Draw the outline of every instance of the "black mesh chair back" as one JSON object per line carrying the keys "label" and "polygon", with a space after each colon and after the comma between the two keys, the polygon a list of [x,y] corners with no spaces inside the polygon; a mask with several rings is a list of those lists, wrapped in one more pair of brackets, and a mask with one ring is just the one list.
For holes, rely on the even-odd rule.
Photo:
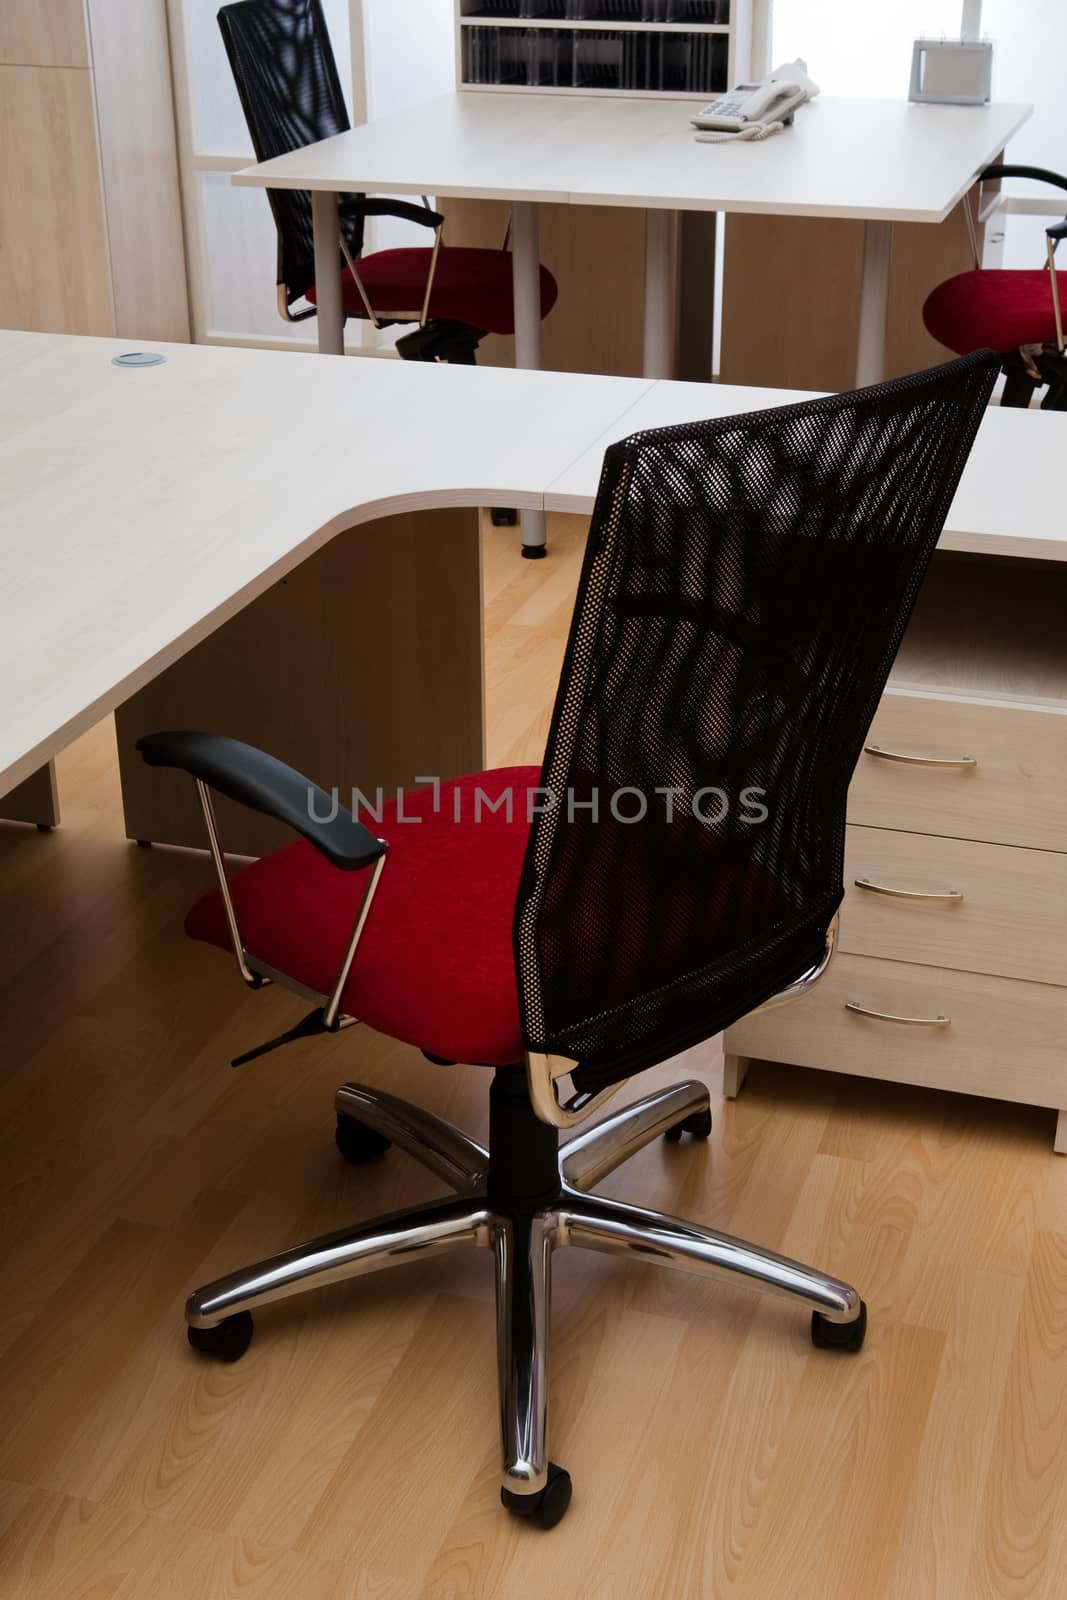
{"label": "black mesh chair back", "polygon": [[[258,162],[268,160],[349,129],[350,123],[320,0],[240,0],[219,10],[218,20]],[[301,298],[315,282],[311,197],[305,191],[269,190],[268,195],[279,236],[278,282],[285,285],[287,305]],[[340,197],[341,229],[353,258],[360,256],[363,242],[363,218],[358,209],[359,196]]]}
{"label": "black mesh chair back", "polygon": [[847,788],[996,377],[998,359],[982,351],[942,367],[860,391],[767,411],[637,434],[607,451],[546,752],[543,807],[531,831],[515,917],[516,966],[526,1048],[579,1063],[571,1078],[578,1095],[593,1092],[717,1033],[817,965],[841,898]]}

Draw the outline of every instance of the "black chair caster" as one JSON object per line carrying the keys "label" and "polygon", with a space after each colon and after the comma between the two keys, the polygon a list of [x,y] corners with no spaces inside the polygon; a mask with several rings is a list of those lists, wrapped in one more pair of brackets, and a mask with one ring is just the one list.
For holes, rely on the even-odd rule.
{"label": "black chair caster", "polygon": [[680,1142],[684,1133],[688,1133],[697,1139],[705,1140],[709,1138],[712,1130],[712,1114],[710,1108],[702,1111],[695,1112],[668,1130],[664,1137],[667,1142],[675,1143]]}
{"label": "black chair caster", "polygon": [[513,527],[518,525],[519,517],[517,510],[510,508],[493,507],[490,512],[492,527]]}
{"label": "black chair caster", "polygon": [[392,1141],[385,1136],[351,1116],[338,1113],[335,1138],[338,1149],[345,1160],[354,1165],[362,1165],[379,1157],[390,1148]]}
{"label": "black chair caster", "polygon": [[207,1328],[188,1327],[187,1331],[189,1344],[200,1354],[227,1364],[235,1362],[243,1356],[252,1341],[254,1330],[253,1318],[250,1312],[244,1311],[228,1317],[216,1326]]}
{"label": "black chair caster", "polygon": [[858,1352],[863,1346],[867,1327],[867,1310],[865,1302],[861,1302],[860,1314],[853,1322],[845,1324],[831,1322],[820,1312],[812,1312],[811,1334],[812,1342],[817,1348],[841,1350],[852,1353]]}
{"label": "black chair caster", "polygon": [[572,1495],[572,1482],[568,1471],[549,1461],[547,1471],[547,1481],[543,1490],[533,1495],[524,1495],[502,1488],[500,1494],[502,1504],[509,1512],[543,1530],[551,1529],[561,1521],[570,1504]]}

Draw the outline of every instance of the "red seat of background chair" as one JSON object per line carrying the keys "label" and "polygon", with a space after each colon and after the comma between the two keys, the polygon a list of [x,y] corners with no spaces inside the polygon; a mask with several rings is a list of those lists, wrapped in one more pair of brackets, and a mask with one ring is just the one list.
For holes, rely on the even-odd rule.
{"label": "red seat of background chair", "polygon": [[[430,318],[455,321],[492,333],[509,335],[514,332],[514,317],[511,254],[502,250],[441,246],[428,314]],[[432,259],[431,248],[407,248],[381,251],[360,259],[357,266],[373,310],[388,321],[389,312],[421,312]],[[342,301],[346,314],[366,318],[366,307],[348,267],[342,271]],[[542,265],[540,269],[542,319],[550,313],[559,291],[552,275]],[[315,287],[307,292],[307,300],[315,304]]]}
{"label": "red seat of background chair", "polygon": [[[342,1009],[383,1033],[449,1060],[491,1066],[510,1065],[524,1058],[512,945],[512,920],[528,832],[527,791],[539,785],[539,768],[500,769],[442,784],[437,812],[432,787],[405,795],[401,820],[395,800],[385,806],[380,824],[364,812],[360,820],[391,845],[382,878],[344,994]],[[333,987],[365,887],[366,873],[338,871],[302,838],[257,861],[230,879],[240,930],[248,952],[318,992],[328,994]],[[230,949],[221,898],[216,890],[194,905],[185,924],[190,937]],[[484,807],[476,821],[476,789],[496,800],[509,786],[513,792],[512,818]]]}
{"label": "red seat of background chair", "polygon": [[[1027,270],[985,270],[965,272],[943,282],[928,297],[923,308],[923,319],[930,336],[961,356],[986,347],[1005,354],[1023,344],[1053,343],[1056,335],[1050,278],[1047,269]],[[1067,310],[1067,274],[1057,273],[1061,303]]]}

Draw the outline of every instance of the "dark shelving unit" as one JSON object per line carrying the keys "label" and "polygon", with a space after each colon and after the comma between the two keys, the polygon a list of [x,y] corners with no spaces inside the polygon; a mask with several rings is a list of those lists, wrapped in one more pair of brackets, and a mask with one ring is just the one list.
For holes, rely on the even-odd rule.
{"label": "dark shelving unit", "polygon": [[689,96],[702,99],[720,93],[747,72],[751,0],[457,0],[458,72],[460,86],[473,89],[572,92],[585,94]]}

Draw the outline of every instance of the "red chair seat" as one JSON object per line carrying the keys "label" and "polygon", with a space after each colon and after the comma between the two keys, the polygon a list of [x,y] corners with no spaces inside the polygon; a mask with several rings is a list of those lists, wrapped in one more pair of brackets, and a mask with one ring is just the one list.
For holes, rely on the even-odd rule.
{"label": "red chair seat", "polygon": [[[1046,269],[1027,270],[986,270],[965,272],[941,283],[928,297],[923,308],[923,320],[930,335],[951,350],[961,355],[986,347],[1005,354],[1023,344],[1052,343],[1056,337],[1050,278]],[[1067,274],[1056,274],[1062,306],[1067,310]]]}
{"label": "red chair seat", "polygon": [[[441,786],[440,808],[435,812],[433,788],[405,795],[401,821],[395,801],[385,806],[380,824],[364,813],[361,820],[391,845],[384,872],[343,997],[343,1009],[379,1031],[451,1061],[496,1066],[518,1062],[524,1057],[512,947],[512,918],[528,832],[527,791],[539,785],[539,768],[513,768],[472,775]],[[259,860],[231,878],[241,935],[250,953],[322,994],[332,989],[364,889],[366,873],[338,871],[302,838]],[[217,891],[200,900],[187,915],[186,930],[191,937],[230,949],[222,901]],[[495,800],[509,787],[513,794],[512,818],[484,807],[476,819],[476,790]]]}
{"label": "red chair seat", "polygon": [[[441,246],[429,310],[429,318],[452,320],[492,333],[510,335],[514,330],[511,254],[503,250]],[[385,250],[359,259],[358,269],[374,312],[387,320],[391,313],[421,312],[433,252],[428,247]],[[366,307],[348,267],[342,271],[342,301],[347,315],[366,318]],[[546,316],[555,304],[558,292],[554,276],[541,266],[541,316]],[[315,304],[314,286],[305,297]]]}

